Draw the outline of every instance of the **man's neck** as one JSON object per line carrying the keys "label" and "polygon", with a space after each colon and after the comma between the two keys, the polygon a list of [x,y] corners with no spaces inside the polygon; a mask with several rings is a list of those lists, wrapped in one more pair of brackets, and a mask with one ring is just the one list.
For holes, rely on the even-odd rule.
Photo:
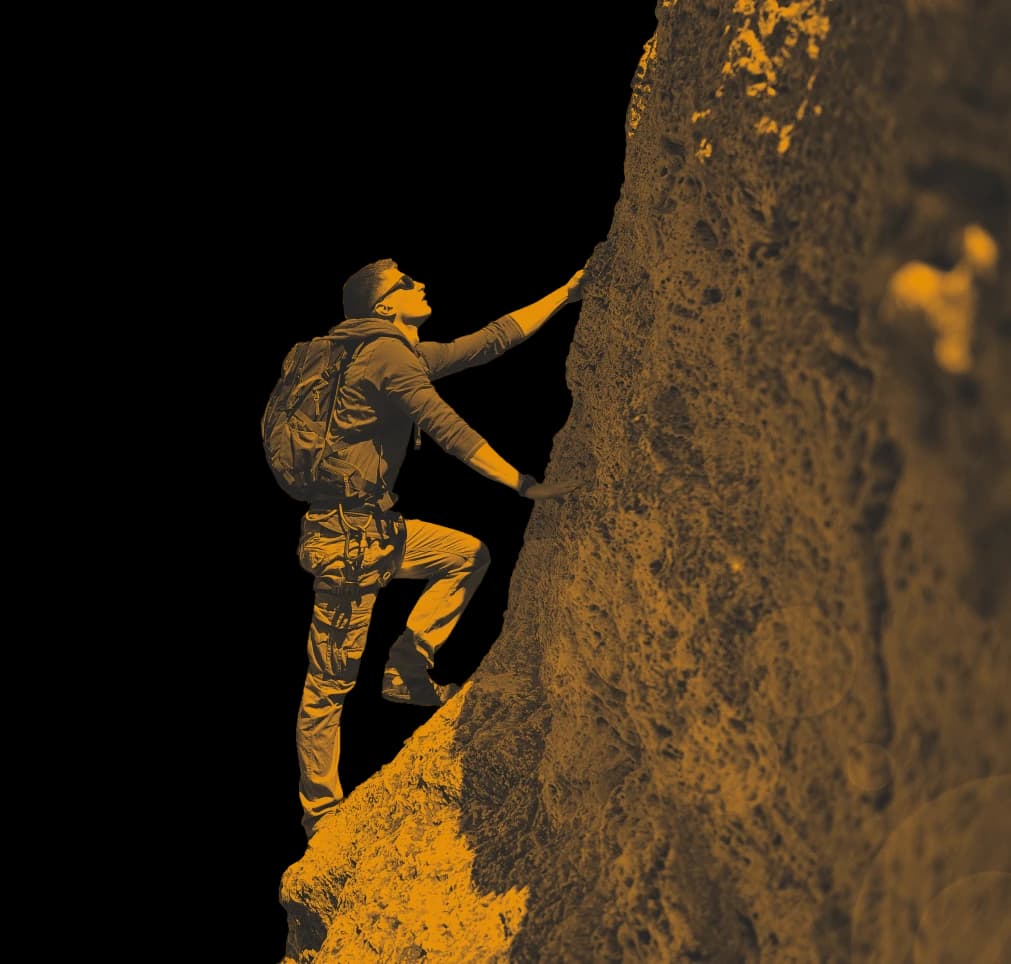
{"label": "man's neck", "polygon": [[395,318],[392,323],[397,329],[405,335],[412,347],[416,346],[419,341],[419,333],[417,327],[406,323]]}

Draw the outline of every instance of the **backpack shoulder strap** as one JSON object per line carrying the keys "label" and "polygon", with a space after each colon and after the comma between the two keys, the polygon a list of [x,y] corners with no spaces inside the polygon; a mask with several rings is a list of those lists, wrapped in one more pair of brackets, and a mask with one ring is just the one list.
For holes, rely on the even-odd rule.
{"label": "backpack shoulder strap", "polygon": [[[381,338],[390,337],[400,338],[399,333],[373,332],[374,333],[350,334],[343,336],[332,334],[322,337],[329,342],[328,350],[329,354],[326,369],[333,376],[337,375],[338,366],[342,369],[341,376],[365,345]],[[330,443],[333,418],[337,403],[340,385],[339,380],[332,393],[329,412],[325,424],[324,451]],[[346,357],[340,362],[340,352],[346,352]]]}

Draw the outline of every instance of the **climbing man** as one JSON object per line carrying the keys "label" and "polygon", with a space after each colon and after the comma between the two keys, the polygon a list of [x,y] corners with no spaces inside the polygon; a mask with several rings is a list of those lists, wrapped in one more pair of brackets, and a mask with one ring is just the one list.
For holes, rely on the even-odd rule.
{"label": "climbing man", "polygon": [[[490,559],[487,547],[472,535],[424,521],[404,518],[396,511],[394,486],[413,432],[416,448],[423,430],[443,449],[479,473],[533,500],[564,498],[579,485],[574,482],[541,483],[510,465],[435,392],[433,380],[492,360],[533,334],[564,305],[580,300],[583,271],[577,272],[566,285],[470,334],[447,343],[420,341],[419,329],[431,315],[425,285],[406,276],[392,260],[380,260],[359,269],[343,285],[344,320],[329,331],[328,342],[345,346],[336,361],[328,360],[318,381],[301,391],[297,399],[321,427],[325,451],[313,459],[314,484],[299,496],[310,504],[303,520],[299,552],[300,565],[314,576],[314,605],[308,640],[308,669],[296,724],[303,826],[311,838],[321,817],[333,811],[343,797],[338,771],[342,707],[356,681],[376,593],[393,578],[422,579],[428,583],[407,619],[406,628],[392,646],[384,672],[382,694],[386,700],[429,706],[443,705],[460,687],[440,684],[429,675],[435,653],[449,637],[481,581]],[[277,448],[289,456],[299,443],[297,434]]]}

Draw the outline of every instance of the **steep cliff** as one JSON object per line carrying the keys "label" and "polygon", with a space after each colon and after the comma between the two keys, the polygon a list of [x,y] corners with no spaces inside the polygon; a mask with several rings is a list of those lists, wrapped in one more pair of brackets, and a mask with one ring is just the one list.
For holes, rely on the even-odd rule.
{"label": "steep cliff", "polygon": [[599,961],[1001,961],[1011,947],[1011,741],[1008,736],[1011,552],[1011,285],[1010,276],[1011,78],[1006,56],[1011,10],[1001,2],[832,0],[664,0],[631,94],[625,185],[607,241],[596,250],[567,369],[574,407],[554,446],[548,478],[578,476],[588,483],[565,503],[538,505],[528,527],[501,636],[464,691],[420,729],[393,763],[352,793],[282,880],[292,960]]}

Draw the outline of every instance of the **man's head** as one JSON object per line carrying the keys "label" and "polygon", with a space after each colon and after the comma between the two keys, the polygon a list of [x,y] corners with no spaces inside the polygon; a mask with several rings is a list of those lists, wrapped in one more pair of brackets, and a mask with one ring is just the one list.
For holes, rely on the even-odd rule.
{"label": "man's head", "polygon": [[432,314],[425,297],[425,286],[401,272],[394,261],[385,259],[364,266],[347,279],[343,287],[343,305],[346,318],[379,317],[391,321],[399,321],[409,325],[420,326]]}

